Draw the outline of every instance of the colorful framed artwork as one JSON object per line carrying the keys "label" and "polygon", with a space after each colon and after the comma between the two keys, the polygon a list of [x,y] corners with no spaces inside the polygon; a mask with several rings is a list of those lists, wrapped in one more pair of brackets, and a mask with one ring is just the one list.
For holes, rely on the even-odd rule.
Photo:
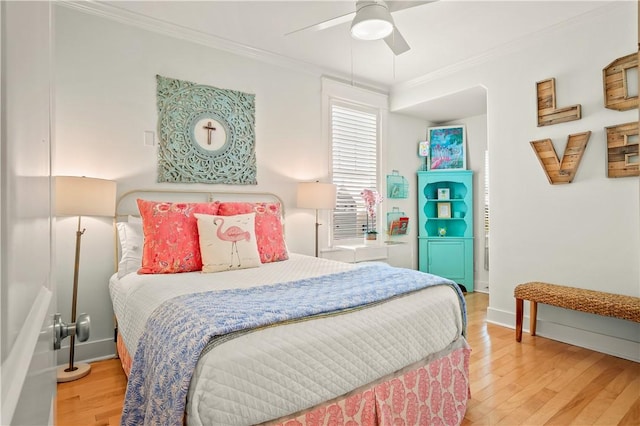
{"label": "colorful framed artwork", "polygon": [[418,153],[420,157],[427,157],[429,154],[429,142],[427,141],[420,141],[418,147]]}
{"label": "colorful framed artwork", "polygon": [[429,152],[429,170],[466,170],[466,148],[465,125],[456,125],[452,126],[432,127],[428,128]]}
{"label": "colorful framed artwork", "polygon": [[442,200],[446,200],[450,199],[450,189],[448,188],[438,188],[437,191],[437,199]]}
{"label": "colorful framed artwork", "polygon": [[440,218],[451,218],[451,203],[449,202],[438,202],[437,205],[437,217]]}

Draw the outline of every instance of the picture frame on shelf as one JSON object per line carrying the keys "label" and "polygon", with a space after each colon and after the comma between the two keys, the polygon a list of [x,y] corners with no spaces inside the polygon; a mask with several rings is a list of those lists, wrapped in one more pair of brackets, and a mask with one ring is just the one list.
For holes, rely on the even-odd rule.
{"label": "picture frame on shelf", "polygon": [[466,170],[466,134],[464,125],[454,125],[452,126],[429,127],[427,133],[429,145],[428,160],[428,170]]}
{"label": "picture frame on shelf", "polygon": [[437,217],[440,218],[451,218],[451,203],[449,202],[438,202],[437,205]]}
{"label": "picture frame on shelf", "polygon": [[418,155],[421,157],[428,157],[429,153],[429,142],[427,141],[420,141],[418,145]]}
{"label": "picture frame on shelf", "polygon": [[421,164],[421,170],[425,171],[428,170],[429,157],[429,142],[427,141],[420,141],[418,145],[418,153],[419,157],[424,158],[424,163]]}
{"label": "picture frame on shelf", "polygon": [[438,188],[437,191],[437,199],[440,200],[446,200],[450,199],[450,189],[448,188]]}

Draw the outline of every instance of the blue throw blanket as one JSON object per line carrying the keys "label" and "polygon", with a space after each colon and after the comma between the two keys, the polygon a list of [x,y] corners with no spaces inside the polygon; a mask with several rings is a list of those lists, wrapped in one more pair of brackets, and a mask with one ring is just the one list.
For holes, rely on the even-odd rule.
{"label": "blue throw blanket", "polygon": [[361,306],[434,285],[449,285],[457,290],[463,314],[463,331],[466,324],[466,310],[464,298],[456,284],[443,278],[412,270],[395,268],[380,264],[372,264],[350,271],[291,282],[252,288],[215,291],[179,296],[164,303],[156,309],[148,319],[145,330],[138,344],[129,378],[121,421],[121,425],[182,425],[188,389],[195,366],[202,351],[210,340],[216,336],[308,316],[327,313]]}

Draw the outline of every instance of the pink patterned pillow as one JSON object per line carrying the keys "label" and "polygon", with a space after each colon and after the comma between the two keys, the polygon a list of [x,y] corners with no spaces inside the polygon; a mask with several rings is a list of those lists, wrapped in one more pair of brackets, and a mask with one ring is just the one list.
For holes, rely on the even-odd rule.
{"label": "pink patterned pillow", "polygon": [[198,271],[202,269],[202,263],[199,242],[197,223],[194,213],[201,213],[214,215],[218,213],[219,202],[203,203],[178,203],[150,201],[139,199],[137,201],[143,224],[144,241],[142,259],[142,266],[137,272],[142,274],[178,273],[183,272]]}
{"label": "pink patterned pillow", "polygon": [[279,203],[266,203],[260,202],[256,203],[240,202],[221,202],[218,211],[218,215],[227,216],[256,212],[255,227],[256,237],[261,260],[262,263],[269,263],[288,259],[288,254],[284,237]]}

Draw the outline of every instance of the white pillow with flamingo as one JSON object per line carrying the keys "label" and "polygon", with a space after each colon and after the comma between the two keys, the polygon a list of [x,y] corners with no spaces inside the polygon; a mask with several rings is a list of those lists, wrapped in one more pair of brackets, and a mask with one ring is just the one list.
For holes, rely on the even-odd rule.
{"label": "white pillow with flamingo", "polygon": [[232,216],[219,216],[194,213],[197,220],[201,256],[203,265],[202,272],[218,272],[230,270],[257,267],[261,265],[255,232],[255,213],[243,214]]}

